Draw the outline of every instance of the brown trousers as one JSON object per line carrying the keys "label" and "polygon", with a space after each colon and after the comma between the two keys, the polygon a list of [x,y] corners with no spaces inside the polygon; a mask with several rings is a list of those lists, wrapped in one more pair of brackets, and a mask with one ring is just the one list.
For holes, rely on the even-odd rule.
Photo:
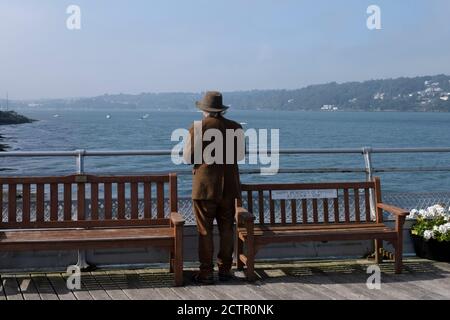
{"label": "brown trousers", "polygon": [[213,232],[214,224],[213,226],[214,219],[216,219],[219,231],[220,239],[220,245],[217,262],[219,268],[219,272],[228,272],[232,266],[232,258],[234,246],[234,234],[233,230],[235,206],[234,199],[223,199],[218,201],[212,200],[194,200],[194,213],[196,218],[199,235],[198,242],[198,252],[200,264],[200,270],[202,274],[207,275],[212,274],[214,268],[213,259],[214,249]]}

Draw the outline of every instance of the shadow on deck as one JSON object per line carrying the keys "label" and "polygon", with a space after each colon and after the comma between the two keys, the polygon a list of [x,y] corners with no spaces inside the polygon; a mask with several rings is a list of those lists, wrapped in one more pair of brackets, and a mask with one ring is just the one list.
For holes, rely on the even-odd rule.
{"label": "shadow on deck", "polygon": [[450,299],[450,264],[418,259],[405,259],[405,266],[403,274],[395,276],[393,264],[388,262],[381,265],[381,289],[370,290],[366,284],[368,277],[367,268],[371,262],[364,260],[348,260],[285,262],[279,263],[258,263],[257,270],[260,279],[254,283],[244,281],[242,273],[237,272],[235,280],[225,283],[218,282],[211,286],[201,286],[192,284],[189,280],[194,271],[188,268],[185,273],[186,285],[179,288],[173,287],[173,276],[162,269],[114,270],[100,270],[81,274],[81,290],[68,290],[66,284],[67,275],[63,273],[22,273],[1,275],[2,285],[0,293],[0,300],[49,300],[64,300],[157,299],[217,299],[226,300],[239,299],[243,300],[274,299],[441,299]]}

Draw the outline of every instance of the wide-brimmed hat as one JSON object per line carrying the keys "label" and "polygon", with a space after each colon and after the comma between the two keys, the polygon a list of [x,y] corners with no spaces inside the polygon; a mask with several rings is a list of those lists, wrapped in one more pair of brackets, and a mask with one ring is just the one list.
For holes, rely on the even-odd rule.
{"label": "wide-brimmed hat", "polygon": [[205,93],[205,95],[201,101],[196,101],[196,106],[201,110],[208,112],[221,112],[226,110],[230,107],[223,105],[223,98],[221,93],[216,91],[210,91]]}

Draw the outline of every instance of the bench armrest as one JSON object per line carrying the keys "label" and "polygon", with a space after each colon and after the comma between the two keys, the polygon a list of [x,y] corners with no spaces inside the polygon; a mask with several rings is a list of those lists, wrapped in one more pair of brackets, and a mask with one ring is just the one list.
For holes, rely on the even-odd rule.
{"label": "bench armrest", "polygon": [[406,210],[401,208],[386,204],[382,203],[378,203],[377,206],[377,208],[381,209],[390,213],[396,216],[401,217],[405,217],[409,215],[409,212]]}
{"label": "bench armrest", "polygon": [[171,224],[175,225],[173,226],[183,225],[185,224],[185,220],[181,215],[180,213],[176,212],[171,212],[170,217]]}
{"label": "bench armrest", "polygon": [[242,207],[236,207],[236,214],[235,218],[237,223],[239,224],[242,223],[246,224],[255,220],[255,217],[244,208]]}

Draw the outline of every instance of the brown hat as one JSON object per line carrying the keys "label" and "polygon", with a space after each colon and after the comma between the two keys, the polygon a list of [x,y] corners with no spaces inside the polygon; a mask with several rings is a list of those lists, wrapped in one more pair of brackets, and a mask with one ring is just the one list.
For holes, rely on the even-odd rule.
{"label": "brown hat", "polygon": [[226,110],[230,107],[223,105],[223,100],[222,95],[220,92],[214,91],[208,91],[205,95],[201,101],[197,101],[196,104],[199,109],[208,112],[221,112]]}

